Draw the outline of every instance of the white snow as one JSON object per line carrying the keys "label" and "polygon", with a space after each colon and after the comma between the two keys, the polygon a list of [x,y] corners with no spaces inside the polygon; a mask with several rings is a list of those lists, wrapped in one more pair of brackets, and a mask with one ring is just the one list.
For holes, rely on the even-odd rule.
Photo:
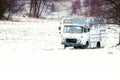
{"label": "white snow", "polygon": [[111,47],[118,43],[118,34],[113,31],[109,29],[107,29],[106,46],[105,48],[97,49],[74,49],[71,47],[63,50],[63,46],[59,43],[61,43],[61,39],[58,30],[59,22],[54,20],[50,21],[39,20],[35,21],[33,20],[28,20],[30,21],[20,22],[16,22],[0,21],[0,77],[1,75],[0,80],[70,80],[68,79],[77,80],[89,80],[87,79],[94,80],[119,80],[120,66],[120,47]]}

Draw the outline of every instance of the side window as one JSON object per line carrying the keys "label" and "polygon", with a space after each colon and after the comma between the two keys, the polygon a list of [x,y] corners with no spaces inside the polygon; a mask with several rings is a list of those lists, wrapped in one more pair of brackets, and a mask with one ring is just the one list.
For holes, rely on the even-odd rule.
{"label": "side window", "polygon": [[90,32],[90,28],[84,28],[84,33]]}
{"label": "side window", "polygon": [[88,32],[90,32],[90,28],[88,28]]}
{"label": "side window", "polygon": [[87,33],[87,28],[84,28],[84,33]]}

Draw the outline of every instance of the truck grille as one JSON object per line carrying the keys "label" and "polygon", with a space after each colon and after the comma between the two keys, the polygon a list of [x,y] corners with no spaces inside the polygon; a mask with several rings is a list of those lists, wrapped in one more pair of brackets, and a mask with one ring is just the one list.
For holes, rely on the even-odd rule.
{"label": "truck grille", "polygon": [[77,39],[68,39],[67,37],[66,42],[69,43],[76,43],[77,41]]}

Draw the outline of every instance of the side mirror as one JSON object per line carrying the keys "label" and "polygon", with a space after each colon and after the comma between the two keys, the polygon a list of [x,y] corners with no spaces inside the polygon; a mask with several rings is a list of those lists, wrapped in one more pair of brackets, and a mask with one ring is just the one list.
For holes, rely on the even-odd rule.
{"label": "side mirror", "polygon": [[84,28],[84,33],[88,32],[87,31],[87,28]]}
{"label": "side mirror", "polygon": [[61,30],[61,26],[59,26],[58,30],[60,31]]}
{"label": "side mirror", "polygon": [[59,29],[59,35],[61,32],[61,26],[59,26],[58,31]]}

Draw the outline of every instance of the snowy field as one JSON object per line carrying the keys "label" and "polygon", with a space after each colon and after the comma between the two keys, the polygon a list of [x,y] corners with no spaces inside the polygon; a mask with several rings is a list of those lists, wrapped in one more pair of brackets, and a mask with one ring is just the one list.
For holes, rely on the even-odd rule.
{"label": "snowy field", "polygon": [[59,23],[58,21],[49,21],[39,20],[41,21],[37,21],[31,22],[33,21],[27,22],[14,22],[0,21],[0,80],[70,80],[68,79],[75,80],[104,80],[118,80],[120,79],[119,75],[120,71],[120,47],[114,47],[118,42],[118,33],[116,33],[111,29],[107,29],[106,40],[106,46],[105,48],[97,49],[73,49],[72,47],[65,49],[62,48],[64,47],[60,44],[61,40],[58,29]]}

